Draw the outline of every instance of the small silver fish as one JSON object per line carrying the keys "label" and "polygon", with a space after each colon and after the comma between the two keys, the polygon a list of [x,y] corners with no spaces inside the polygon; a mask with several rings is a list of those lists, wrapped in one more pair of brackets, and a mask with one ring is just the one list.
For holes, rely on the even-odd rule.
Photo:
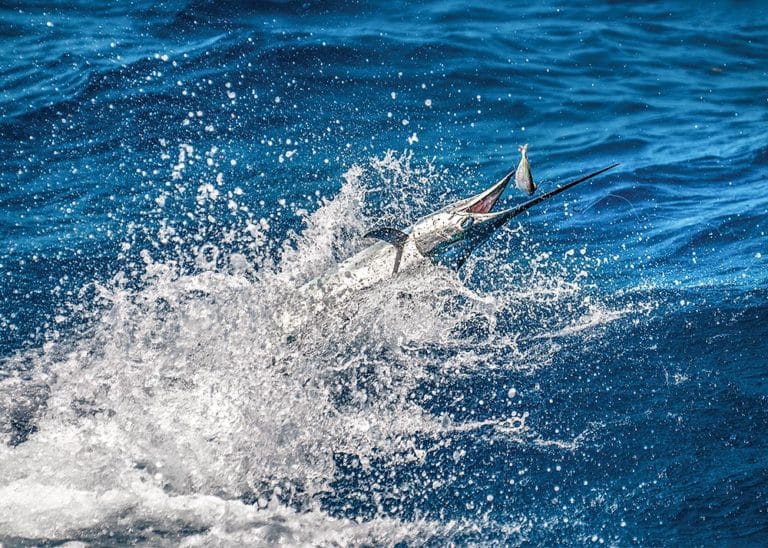
{"label": "small silver fish", "polygon": [[537,188],[533,180],[528,160],[526,155],[527,153],[528,144],[519,146],[519,150],[521,153],[521,159],[515,173],[515,187],[529,195],[534,193]]}

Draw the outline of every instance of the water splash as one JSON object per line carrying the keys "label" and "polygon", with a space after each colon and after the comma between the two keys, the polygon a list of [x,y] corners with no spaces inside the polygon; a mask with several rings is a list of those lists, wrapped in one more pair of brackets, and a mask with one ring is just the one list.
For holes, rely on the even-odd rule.
{"label": "water splash", "polygon": [[[267,220],[258,220],[246,209],[225,205],[236,213],[224,228],[210,208],[227,189],[203,184],[190,214],[201,223],[198,234],[182,236],[174,220],[162,218],[152,232],[138,226],[133,234],[151,234],[151,243],[136,252],[142,262],[116,274],[108,284],[92,284],[92,298],[71,308],[93,317],[84,333],[56,333],[43,348],[10,358],[6,369],[24,371],[0,383],[1,409],[8,425],[0,451],[1,537],[35,539],[98,538],[102,529],[127,539],[193,532],[189,544],[218,540],[253,542],[286,539],[291,542],[398,541],[422,533],[458,539],[478,524],[448,525],[383,508],[365,522],[337,521],[324,510],[340,473],[338,461],[353,458],[386,485],[393,469],[426,466],[428,455],[468,432],[482,432],[480,439],[567,448],[568,442],[545,440],[525,423],[529,415],[524,409],[502,410],[483,420],[461,417],[443,400],[461,380],[499,369],[522,374],[547,366],[560,347],[555,338],[580,335],[633,312],[629,309],[613,310],[587,294],[586,273],[543,253],[533,253],[526,263],[508,259],[524,229],[512,227],[471,262],[462,276],[428,264],[365,291],[328,300],[307,299],[297,288],[361,247],[360,236],[373,221],[413,219],[438,200],[426,190],[451,183],[429,162],[416,167],[412,156],[390,154],[349,170],[339,193],[332,199],[320,199],[315,212],[299,211],[304,229],[281,241],[270,240]],[[487,288],[471,288],[473,273],[492,266],[498,273]],[[184,145],[170,180],[181,179],[181,162],[195,150]],[[367,199],[375,193],[398,198],[382,206]],[[357,512],[353,506],[330,514],[353,518]],[[456,476],[433,481],[432,485],[443,490]],[[171,196],[156,201],[160,212],[169,208]],[[127,253],[140,243],[137,238],[124,246]]]}

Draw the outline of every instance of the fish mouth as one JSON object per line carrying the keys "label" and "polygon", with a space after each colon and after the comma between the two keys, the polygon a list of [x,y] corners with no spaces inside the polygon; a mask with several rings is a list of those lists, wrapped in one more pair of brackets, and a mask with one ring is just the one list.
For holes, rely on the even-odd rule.
{"label": "fish mouth", "polygon": [[[619,163],[615,163],[608,166],[566,183],[551,190],[518,206],[494,213],[485,210],[484,215],[479,215],[476,220],[484,222],[487,225],[500,226],[512,218],[517,216],[538,204],[544,202],[565,191],[573,187],[589,180],[620,165]],[[494,190],[498,183],[488,191]],[[495,199],[488,209],[492,207],[495,202]],[[500,183],[505,181],[503,179]]]}
{"label": "fish mouth", "polygon": [[514,170],[505,176],[499,181],[483,192],[477,195],[467,199],[462,202],[457,209],[461,212],[479,214],[486,214],[490,212],[501,196],[506,188],[509,182],[514,176]]}
{"label": "fish mouth", "polygon": [[560,186],[526,202],[518,206],[494,213],[490,213],[510,181],[515,175],[514,171],[507,174],[499,181],[483,192],[460,202],[455,205],[455,211],[475,214],[478,220],[484,221],[495,220],[508,220],[526,211],[532,207],[553,197],[571,188],[618,166],[618,162],[608,166]]}

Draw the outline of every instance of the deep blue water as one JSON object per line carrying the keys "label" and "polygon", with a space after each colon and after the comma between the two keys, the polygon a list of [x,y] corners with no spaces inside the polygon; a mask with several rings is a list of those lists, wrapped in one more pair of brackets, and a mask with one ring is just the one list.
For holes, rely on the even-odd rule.
{"label": "deep blue water", "polygon": [[[768,223],[768,8],[764,2],[553,4],[430,2],[163,2],[101,3],[31,1],[0,7],[0,442],[0,541],[47,541],[339,544],[658,545],[765,545],[768,541]],[[306,310],[295,288],[362,247],[362,232],[383,222],[403,228],[425,213],[483,189],[516,165],[524,142],[541,190],[616,161],[621,167],[537,208],[481,248],[458,275],[434,270],[317,310]],[[286,336],[273,318],[297,317],[300,331]],[[506,204],[525,199],[510,188]]]}

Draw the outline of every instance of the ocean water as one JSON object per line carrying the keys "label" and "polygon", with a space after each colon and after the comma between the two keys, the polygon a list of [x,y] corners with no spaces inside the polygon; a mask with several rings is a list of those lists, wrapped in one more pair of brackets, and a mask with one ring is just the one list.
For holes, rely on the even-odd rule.
{"label": "ocean water", "polygon": [[[768,139],[768,9],[764,2],[563,3],[450,2],[45,2],[33,0],[0,6],[0,543],[6,544],[291,545],[766,545],[768,541]],[[430,265],[339,299],[311,303],[298,288],[367,245],[362,235],[374,225],[403,228],[430,211],[485,188],[516,165],[524,142],[540,192],[616,161],[622,166],[519,216],[481,247],[458,273]],[[527,197],[509,188],[503,204],[519,204]]]}

